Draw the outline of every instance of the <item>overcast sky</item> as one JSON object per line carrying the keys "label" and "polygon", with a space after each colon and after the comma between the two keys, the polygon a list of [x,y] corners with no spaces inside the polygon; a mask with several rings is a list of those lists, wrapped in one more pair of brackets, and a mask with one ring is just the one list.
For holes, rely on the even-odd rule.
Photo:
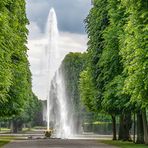
{"label": "overcast sky", "polygon": [[28,43],[27,45],[29,49],[28,53],[32,75],[33,80],[33,90],[37,96],[41,99],[45,99],[45,88],[46,86],[44,82],[46,82],[46,78],[41,78],[40,74],[41,72],[42,59],[41,55],[43,55],[45,51],[45,28],[49,11],[52,7],[55,9],[57,15],[58,27],[60,36],[59,39],[59,49],[63,52],[63,56],[64,54],[72,51],[73,52],[82,52],[86,51],[87,47],[87,36],[85,32],[84,21],[88,13],[91,6],[91,0],[26,0],[27,4],[26,6],[27,12],[27,16],[29,20],[30,24],[28,27],[29,30]]}
{"label": "overcast sky", "polygon": [[86,17],[90,8],[91,4],[91,0],[26,0],[27,4],[27,13],[28,19],[32,22],[36,22],[37,24],[41,29],[42,32],[44,29],[48,14],[51,7],[54,7],[55,10],[57,15],[58,23],[58,27],[60,31],[63,31],[75,33],[85,33],[84,20]]}

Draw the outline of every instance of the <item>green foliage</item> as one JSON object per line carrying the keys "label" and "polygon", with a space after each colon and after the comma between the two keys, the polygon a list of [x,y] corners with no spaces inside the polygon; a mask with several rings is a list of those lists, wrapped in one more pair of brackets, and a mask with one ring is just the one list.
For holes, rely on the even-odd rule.
{"label": "green foliage", "polygon": [[120,115],[122,112],[126,112],[131,111],[131,110],[133,107],[129,102],[129,96],[124,94],[123,93],[124,79],[123,77],[119,75],[120,76],[116,76],[111,82],[106,85],[106,91],[105,89],[103,96],[104,94],[104,100],[103,98],[102,104],[103,108],[107,113],[112,114]]}
{"label": "green foliage", "polygon": [[28,23],[26,16],[25,0],[2,0],[4,1],[0,1],[0,109],[0,117],[3,118],[13,118],[20,115],[24,112],[26,104],[32,98],[31,81],[31,74],[29,68],[29,64],[27,58],[27,46],[26,48],[28,30],[27,30],[26,26]]}
{"label": "green foliage", "polygon": [[94,2],[94,6],[90,11],[90,12],[85,21],[86,25],[86,30],[88,34],[89,41],[88,42],[88,49],[89,65],[88,63],[89,71],[93,83],[94,90],[96,90],[98,91],[94,94],[98,95],[92,100],[96,100],[97,101],[92,101],[90,102],[94,102],[95,107],[93,108],[97,107],[96,111],[97,110],[102,108],[101,106],[101,102],[103,98],[102,95],[102,88],[103,82],[100,81],[98,84],[97,80],[101,80],[99,79],[101,71],[101,70],[98,64],[101,56],[104,44],[103,32],[108,25],[108,17],[107,13],[108,11],[107,4],[107,0],[95,0]]}
{"label": "green foliage", "polygon": [[[82,96],[84,102],[89,108],[93,108],[93,105],[98,111],[98,105],[102,109],[108,112],[113,113],[117,113],[120,111],[124,111],[128,109],[133,109],[135,104],[146,106],[148,102],[147,94],[148,92],[147,88],[148,84],[148,75],[147,52],[148,54],[147,47],[147,1],[136,1],[136,8],[135,5],[135,1],[133,0],[130,1],[114,0],[103,1],[95,0],[94,5],[91,10],[85,21],[86,23],[86,28],[88,35],[89,39],[88,44],[88,56],[89,60],[88,69],[82,73],[80,82],[84,84],[88,91],[90,92],[85,94],[82,86],[80,87]],[[93,91],[94,91],[96,95],[90,95]],[[82,81],[86,81],[88,85],[87,85]]]}
{"label": "green foliage", "polygon": [[120,49],[120,37],[122,33],[123,35],[123,26],[126,20],[125,8],[121,3],[120,1],[116,0],[109,0],[107,6],[108,10],[109,24],[106,28],[103,33],[104,43],[104,47],[98,63],[101,72],[100,73],[97,79],[97,83],[101,83],[103,97],[102,104],[103,110],[111,114],[118,114],[129,109],[131,109],[129,102],[129,96],[122,93],[123,89],[125,77],[122,73],[123,71],[123,65],[121,61],[121,57],[119,53]]}
{"label": "green foliage", "polygon": [[88,109],[88,110],[92,111],[96,110],[97,107],[95,105],[97,104],[96,100],[97,102],[96,96],[98,95],[96,94],[97,92],[94,86],[94,84],[92,78],[90,74],[90,72],[87,68],[87,70],[82,71],[80,75],[80,82],[79,87],[81,94],[80,92],[81,100],[83,103]]}
{"label": "green foliage", "polygon": [[11,78],[12,80],[11,63],[11,47],[13,40],[14,35],[10,26],[10,22],[9,24],[10,18],[10,13],[6,6],[11,4],[9,0],[3,0],[5,1],[0,1],[0,103],[5,102],[8,95],[7,93],[8,93],[10,86],[12,83]]}
{"label": "green foliage", "polygon": [[[137,111],[148,106],[148,40],[147,36],[148,28],[148,1],[146,0],[94,0],[94,5],[91,9],[85,21],[86,23],[86,30],[88,34],[89,41],[88,42],[88,56],[89,62],[86,69],[81,73],[80,84],[80,91],[82,99],[85,105],[91,110],[95,112],[102,111],[111,114],[112,116],[125,114]],[[146,140],[146,127],[147,125],[145,117],[143,117],[143,121],[145,126],[145,133],[144,135]],[[129,126],[128,131],[129,131],[131,123],[126,122],[124,126]],[[128,114],[124,116],[128,119]],[[125,137],[126,133],[122,132]],[[114,129],[114,136],[116,134]],[[147,143],[147,140],[144,141]]]}
{"label": "green foliage", "polygon": [[9,143],[11,140],[2,140],[4,139],[0,140],[0,147],[4,146],[4,145]]}
{"label": "green foliage", "polygon": [[126,12],[128,15],[127,21],[124,27],[124,33],[121,39],[121,43],[122,47],[120,53],[122,57],[122,61],[124,65],[124,72],[126,75],[125,83],[124,88],[124,93],[129,94],[130,94],[132,102],[136,102],[142,104],[144,108],[148,103],[148,39],[147,41],[148,34],[147,36],[148,28],[148,12],[147,10],[148,6],[148,2],[145,0],[138,0],[136,1],[132,0],[128,1],[126,0],[122,0],[123,5],[126,7]]}
{"label": "green foliage", "polygon": [[[95,119],[94,118],[94,113],[90,112],[91,111],[94,109],[96,110],[96,109],[93,105],[98,103],[94,103],[93,101],[96,101],[96,99],[91,100],[92,96],[94,98],[96,91],[91,87],[90,86],[94,85],[91,80],[92,80],[87,74],[88,70],[83,70],[86,69],[88,61],[88,54],[86,53],[69,53],[64,59],[61,66],[62,71],[64,75],[65,80],[66,92],[71,103],[73,104],[74,108],[71,108],[71,111],[72,109],[75,120],[76,126],[76,132],[78,133],[80,132],[80,128],[82,125],[82,121],[83,123],[88,122],[92,122],[97,120]],[[92,105],[90,105],[90,101],[91,101]],[[85,103],[86,107],[84,105]],[[88,110],[86,108],[87,106]]]}
{"label": "green foliage", "polygon": [[39,125],[43,124],[41,123],[42,121],[42,104],[40,100],[38,100],[37,95],[36,97],[33,93],[32,96],[28,98],[28,99],[25,103],[24,108],[23,106],[23,110],[19,116],[16,117],[20,120],[22,120],[23,123],[29,123],[33,126]]}
{"label": "green foliage", "polygon": [[66,84],[66,88],[68,96],[72,101],[74,103],[75,111],[79,112],[80,103],[80,99],[79,84],[80,72],[84,69],[86,61],[87,57],[86,59],[86,54],[84,53],[85,54],[77,53],[69,53],[64,59],[62,63],[62,67],[61,67],[63,71]]}

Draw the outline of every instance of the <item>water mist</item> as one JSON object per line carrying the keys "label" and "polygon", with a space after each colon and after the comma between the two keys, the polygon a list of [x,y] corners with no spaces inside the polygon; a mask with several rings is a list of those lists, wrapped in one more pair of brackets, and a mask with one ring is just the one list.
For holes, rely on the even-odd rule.
{"label": "water mist", "polygon": [[55,12],[53,8],[52,8],[49,13],[46,28],[46,37],[48,41],[47,47],[46,48],[46,52],[44,57],[46,61],[46,83],[47,88],[46,92],[47,106],[47,130],[48,130],[53,127],[55,137],[60,138],[70,138],[73,134],[73,122],[73,114],[72,116],[73,109],[71,101],[67,98],[64,81],[62,71],[60,68],[60,65],[65,55],[61,54],[60,48],[58,48],[59,34],[57,24],[57,20]]}

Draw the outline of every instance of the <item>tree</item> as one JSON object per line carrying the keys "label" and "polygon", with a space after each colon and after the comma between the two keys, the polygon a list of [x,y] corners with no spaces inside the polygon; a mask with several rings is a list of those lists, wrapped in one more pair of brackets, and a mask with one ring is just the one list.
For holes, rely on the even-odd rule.
{"label": "tree", "polygon": [[29,68],[29,63],[27,57],[27,46],[26,48],[28,30],[27,30],[26,26],[28,23],[25,10],[25,1],[23,0],[5,0],[1,2],[0,3],[0,8],[1,13],[0,18],[0,33],[0,57],[1,55],[0,61],[1,59],[0,66],[1,70],[0,71],[0,97],[0,108],[1,108],[0,112],[0,116],[3,117],[8,117],[12,118],[22,112],[25,102],[30,98],[32,94],[31,85],[31,74]]}
{"label": "tree", "polygon": [[28,123],[30,123],[31,128],[33,126],[41,126],[43,123],[43,115],[42,117],[43,112],[43,108],[42,104],[40,100],[38,100],[38,97],[34,94],[33,93],[32,98],[29,99],[26,104],[23,113],[22,111],[22,115],[19,117],[23,119],[23,122],[27,124]]}
{"label": "tree", "polygon": [[94,0],[93,5],[94,3],[94,5],[90,11],[85,21],[86,25],[86,31],[88,35],[89,40],[88,43],[88,59],[89,63],[88,65],[90,73],[95,90],[97,90],[97,95],[94,103],[97,103],[93,105],[95,105],[97,112],[102,109],[101,103],[103,98],[102,93],[102,88],[103,82],[98,83],[99,78],[101,71],[100,67],[99,66],[100,57],[102,53],[104,44],[103,32],[105,29],[109,24],[108,19],[108,15],[107,0]]}
{"label": "tree", "polygon": [[122,91],[124,83],[124,79],[125,77],[122,72],[123,72],[123,65],[121,61],[121,55],[119,54],[120,48],[120,36],[123,32],[123,25],[125,24],[126,20],[127,17],[125,12],[125,8],[121,3],[121,1],[111,0],[107,3],[108,13],[109,24],[103,32],[104,43],[102,53],[100,57],[100,59],[98,63],[98,66],[101,72],[98,76],[97,83],[102,84],[101,86],[103,95],[102,107],[107,113],[111,114],[113,121],[113,128],[114,130],[113,139],[116,139],[115,132],[116,134],[115,123],[115,115],[120,115],[121,120],[119,121],[124,122],[122,121],[126,121],[122,127],[123,123],[120,123],[119,138],[121,140],[129,140],[130,136],[129,132],[131,128],[131,119],[128,118],[132,116],[128,114],[132,111],[132,107],[131,109],[132,104],[129,103],[129,96],[122,93]]}
{"label": "tree", "polygon": [[8,7],[10,4],[10,0],[2,0],[4,1],[0,1],[0,20],[0,104],[7,101],[8,93],[11,83],[12,85],[12,80],[11,63],[12,46],[14,34],[11,27],[10,26],[10,22],[9,24],[10,18],[10,14],[9,7]]}
{"label": "tree", "polygon": [[148,20],[147,5],[147,1],[145,0],[140,0],[136,1],[132,0],[129,1],[125,0],[121,0],[122,4],[126,7],[126,12],[128,15],[127,21],[124,27],[124,33],[121,39],[122,48],[120,52],[121,55],[123,60],[122,61],[124,65],[124,72],[126,75],[126,77],[124,85],[124,93],[129,94],[131,97],[131,102],[135,102],[144,109],[142,109],[142,110],[144,134],[145,139],[145,143],[148,144],[148,128],[147,124],[145,108],[147,107],[148,101],[148,74],[147,76],[148,70],[148,64],[147,55],[148,51],[147,44],[147,24]]}
{"label": "tree", "polygon": [[61,68],[65,81],[64,81],[65,83],[67,95],[69,99],[72,103],[74,107],[73,111],[74,113],[77,130],[77,134],[78,133],[80,132],[81,112],[82,112],[80,100],[79,82],[80,75],[81,71],[85,68],[86,62],[86,54],[76,53],[69,53],[64,59],[62,63]]}
{"label": "tree", "polygon": [[80,75],[80,82],[79,86],[80,92],[81,100],[85,106],[86,106],[89,111],[92,111],[97,112],[96,109],[98,107],[94,106],[98,103],[94,102],[98,100],[96,98],[97,94],[97,90],[96,90],[93,82],[92,79],[89,69],[87,67],[87,69],[82,71]]}

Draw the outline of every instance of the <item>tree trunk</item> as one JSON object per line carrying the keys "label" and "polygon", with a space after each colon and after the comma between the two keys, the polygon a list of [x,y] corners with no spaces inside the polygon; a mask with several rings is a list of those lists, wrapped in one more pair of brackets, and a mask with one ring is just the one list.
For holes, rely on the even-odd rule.
{"label": "tree trunk", "polygon": [[1,130],[1,121],[0,123],[0,132]]}
{"label": "tree trunk", "polygon": [[19,133],[17,132],[22,131],[23,125],[22,121],[21,121],[17,119],[13,119],[11,122],[11,132],[14,133]]}
{"label": "tree trunk", "polygon": [[143,123],[141,111],[138,111],[137,114],[137,139],[136,143],[139,144],[143,144],[144,142],[144,136]]}
{"label": "tree trunk", "polygon": [[122,140],[123,138],[123,131],[124,129],[123,126],[124,128],[123,123],[123,117],[124,119],[123,115],[120,115],[119,127],[118,140]]}
{"label": "tree trunk", "polygon": [[115,115],[112,115],[112,124],[113,136],[113,140],[117,140],[116,133],[116,119]]}
{"label": "tree trunk", "polygon": [[142,113],[143,126],[144,132],[144,140],[145,144],[148,144],[148,128],[146,114],[146,110],[144,109],[143,108]]}
{"label": "tree trunk", "polygon": [[11,119],[10,124],[11,133],[13,133],[13,119],[12,121]]}
{"label": "tree trunk", "polygon": [[136,123],[135,119],[136,121],[135,117],[135,113],[134,112],[134,117],[133,121],[134,125],[134,129],[132,130],[134,130],[133,137],[133,142],[136,143],[136,136],[135,138],[136,134]]}
{"label": "tree trunk", "polygon": [[120,120],[119,131],[119,135],[118,140],[129,141],[131,141],[130,130],[132,126],[131,113],[127,113],[129,114],[124,114],[120,115]]}
{"label": "tree trunk", "polygon": [[16,120],[15,119],[11,122],[13,122],[13,130],[12,128],[13,133],[18,133],[18,125]]}

